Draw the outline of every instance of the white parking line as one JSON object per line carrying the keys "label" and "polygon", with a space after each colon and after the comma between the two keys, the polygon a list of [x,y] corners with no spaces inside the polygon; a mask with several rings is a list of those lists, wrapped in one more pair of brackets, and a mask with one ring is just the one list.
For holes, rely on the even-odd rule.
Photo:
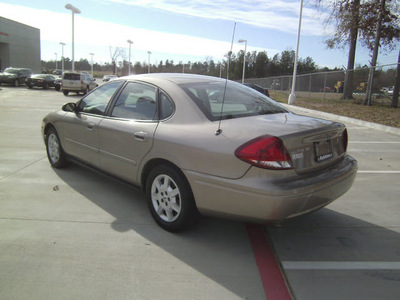
{"label": "white parking line", "polygon": [[400,171],[380,171],[364,170],[360,170],[356,173],[363,174],[400,174]]}
{"label": "white parking line", "polygon": [[284,270],[400,270],[400,262],[396,261],[392,262],[378,262],[358,261],[346,262],[318,261],[283,261],[282,263]]}
{"label": "white parking line", "polygon": [[349,141],[349,144],[400,144],[400,142],[390,142],[374,141]]}

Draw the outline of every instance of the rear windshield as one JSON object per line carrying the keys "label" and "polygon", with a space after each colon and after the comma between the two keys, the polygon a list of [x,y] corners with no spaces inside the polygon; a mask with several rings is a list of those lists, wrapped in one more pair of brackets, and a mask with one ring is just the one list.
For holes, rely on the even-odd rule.
{"label": "rear windshield", "polygon": [[67,73],[65,74],[64,74],[63,78],[69,80],[80,80],[80,74],[77,74]]}
{"label": "rear windshield", "polygon": [[203,112],[212,122],[221,119],[229,119],[250,116],[269,114],[284,113],[290,112],[273,100],[254,90],[241,84],[229,81],[226,85],[226,91],[225,88],[225,82],[221,82],[195,83],[179,85],[190,97]]}

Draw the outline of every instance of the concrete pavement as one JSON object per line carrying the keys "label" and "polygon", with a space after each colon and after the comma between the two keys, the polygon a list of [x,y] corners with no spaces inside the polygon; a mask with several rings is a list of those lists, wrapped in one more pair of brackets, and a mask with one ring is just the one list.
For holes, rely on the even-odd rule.
{"label": "concrete pavement", "polygon": [[[152,220],[141,192],[120,182],[76,165],[63,170],[54,170],[49,166],[40,134],[41,119],[49,112],[60,108],[64,102],[79,100],[77,96],[66,97],[52,90],[29,89],[0,86],[0,299],[244,299],[265,299],[265,293],[255,257],[244,224],[232,221],[204,218],[199,226],[182,234],[171,234],[160,229]],[[351,190],[339,199],[320,211],[273,226],[265,227],[294,299],[400,299],[400,223],[399,219],[400,171],[400,135],[374,129],[354,120],[344,120],[349,130],[349,153],[359,160],[359,173]],[[321,116],[318,112],[301,110],[302,114]]]}

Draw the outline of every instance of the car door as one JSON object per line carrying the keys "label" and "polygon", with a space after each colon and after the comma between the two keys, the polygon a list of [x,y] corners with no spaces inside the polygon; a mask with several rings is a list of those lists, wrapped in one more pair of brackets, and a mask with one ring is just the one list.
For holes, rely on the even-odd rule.
{"label": "car door", "polygon": [[153,144],[153,137],[158,124],[157,93],[157,88],[153,86],[137,82],[129,82],[123,89],[110,112],[110,116],[102,121],[99,125],[99,156],[101,169],[134,184],[138,183],[137,173],[138,167],[142,159],[150,150]]}
{"label": "car door", "polygon": [[98,153],[99,149],[99,140],[98,129],[99,125],[104,118],[107,107],[110,100],[122,82],[120,81],[116,81],[109,84],[104,85],[92,93],[81,99],[77,104],[77,112],[67,112],[64,124],[58,125],[62,130],[62,144],[66,153],[94,166],[98,167],[99,163]]}

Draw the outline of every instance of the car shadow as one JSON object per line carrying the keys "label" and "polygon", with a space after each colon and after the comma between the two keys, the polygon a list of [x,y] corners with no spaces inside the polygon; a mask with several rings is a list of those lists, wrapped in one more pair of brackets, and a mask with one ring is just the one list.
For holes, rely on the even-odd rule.
{"label": "car shadow", "polygon": [[[59,177],[70,187],[115,218],[110,226],[117,232],[127,232],[132,231],[139,234],[152,244],[157,246],[243,299],[254,291],[260,289],[261,281],[253,280],[241,280],[242,276],[254,273],[255,261],[245,227],[243,223],[227,220],[203,217],[197,226],[187,231],[177,234],[167,232],[158,227],[151,217],[147,207],[144,194],[138,189],[100,173],[73,163],[68,169],[54,170]],[[275,226],[266,226],[278,259],[284,261],[400,261],[400,235],[396,232],[332,210],[327,207],[316,212],[287,221]]]}
{"label": "car shadow", "polygon": [[[201,217],[199,223],[192,229],[176,234],[170,233],[160,228],[153,220],[146,204],[144,193],[136,188],[103,174],[73,163],[69,168],[54,171],[66,184],[112,216],[115,220],[110,225],[115,231],[123,233],[131,231],[144,237],[150,244],[161,248],[189,266],[243,299],[250,295],[250,299],[263,299],[265,296],[255,263],[253,253],[244,223],[207,217]],[[243,280],[244,276],[252,280]]]}

